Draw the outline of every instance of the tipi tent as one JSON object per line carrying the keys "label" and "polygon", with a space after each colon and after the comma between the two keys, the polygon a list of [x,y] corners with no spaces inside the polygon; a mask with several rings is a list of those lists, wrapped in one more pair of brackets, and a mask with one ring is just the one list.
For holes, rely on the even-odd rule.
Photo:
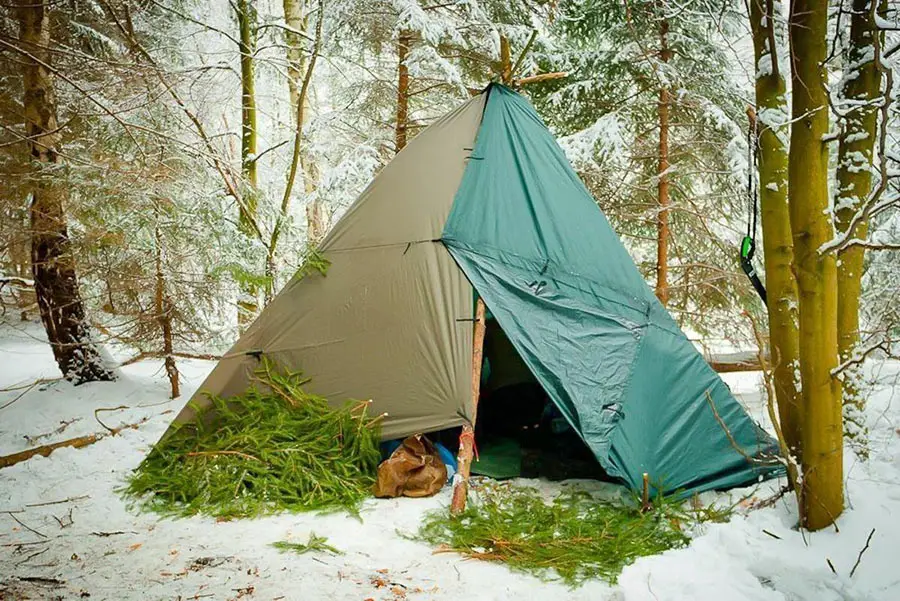
{"label": "tipi tent", "polygon": [[772,439],[755,424],[653,295],[610,225],[529,103],[510,89],[495,83],[423,131],[384,168],[323,241],[318,251],[331,263],[326,274],[312,273],[289,283],[221,360],[176,421],[189,421],[210,393],[226,397],[245,391],[260,354],[311,376],[310,390],[332,400],[373,399],[375,412],[387,412],[382,434],[385,440],[462,425],[473,418],[471,393],[473,298],[479,294],[537,380],[609,474],[638,490],[645,472],[665,490],[696,491],[740,485],[765,475],[752,457],[775,452]]}

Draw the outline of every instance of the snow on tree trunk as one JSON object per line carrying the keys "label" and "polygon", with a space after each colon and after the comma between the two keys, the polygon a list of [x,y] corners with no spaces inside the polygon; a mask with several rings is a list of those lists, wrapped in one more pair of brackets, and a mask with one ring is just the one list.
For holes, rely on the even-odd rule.
{"label": "snow on tree trunk", "polygon": [[[844,234],[850,228],[853,217],[861,208],[871,189],[872,179],[873,154],[877,127],[877,100],[881,91],[881,75],[874,59],[876,29],[875,12],[878,0],[853,0],[850,17],[849,46],[845,54],[845,67],[840,95],[843,124],[839,141],[835,211],[835,224],[838,231]],[[837,266],[838,282],[838,339],[841,362],[852,359],[859,340],[859,316],[861,285],[865,249],[861,246],[850,246],[839,251]],[[867,434],[864,415],[865,401],[861,387],[861,364],[854,363],[842,372],[845,433],[857,452],[864,457],[868,454],[866,442]],[[862,220],[851,234],[851,238],[866,239],[868,224]]]}
{"label": "snow on tree trunk", "polygon": [[291,162],[279,212],[269,240],[266,263],[267,286],[265,295],[267,304],[274,296],[276,275],[275,259],[282,229],[289,212],[292,191],[299,170],[302,174],[307,204],[307,244],[311,247],[317,246],[327,232],[327,212],[323,203],[313,195],[316,189],[317,172],[314,164],[303,149],[303,130],[306,116],[310,110],[309,99],[312,77],[320,50],[324,17],[324,2],[319,2],[312,49],[307,49],[304,42],[305,37],[292,31],[308,32],[310,6],[301,0],[283,0],[285,20],[291,31],[286,34],[288,67],[288,83],[291,106],[295,126]]}
{"label": "snow on tree trunk", "polygon": [[75,383],[112,379],[112,374],[103,366],[99,352],[90,339],[69,239],[64,205],[68,190],[60,178],[59,144],[61,136],[58,125],[56,99],[50,64],[52,57],[50,6],[46,0],[21,0],[19,11],[21,48],[30,55],[21,60],[24,86],[24,115],[35,180],[30,206],[31,248],[31,262],[35,291],[42,321],[56,361],[64,377]]}
{"label": "snow on tree trunk", "polygon": [[[257,113],[255,89],[254,60],[257,13],[252,0],[238,0],[234,5],[239,27],[239,41],[241,88],[241,171],[246,190],[239,211],[239,224],[247,235],[257,235],[254,226],[257,218],[258,196],[257,160]],[[257,310],[257,302],[258,290],[256,285],[246,280],[241,283],[238,304],[238,319],[239,327],[244,328],[254,320]]]}
{"label": "snow on tree trunk", "polygon": [[788,448],[795,454],[799,449],[802,402],[797,376],[799,347],[797,304],[797,286],[792,269],[793,247],[788,200],[788,157],[786,133],[782,129],[788,121],[785,79],[778,65],[775,30],[774,0],[751,0],[750,13],[756,68],[755,88],[757,111],[756,119],[759,185],[766,279],[771,357],[780,424]]}
{"label": "snow on tree trunk", "polygon": [[829,253],[820,253],[819,248],[833,237],[828,191],[828,152],[823,137],[828,133],[828,113],[825,73],[822,66],[826,58],[827,0],[792,0],[789,22],[792,75],[792,117],[789,159],[789,202],[799,300],[800,368],[803,404],[803,416],[801,422],[801,458],[803,478],[801,501],[801,522],[806,527],[814,531],[832,524],[843,509],[842,415],[840,386],[831,373],[838,363],[837,322],[837,274],[835,257]]}

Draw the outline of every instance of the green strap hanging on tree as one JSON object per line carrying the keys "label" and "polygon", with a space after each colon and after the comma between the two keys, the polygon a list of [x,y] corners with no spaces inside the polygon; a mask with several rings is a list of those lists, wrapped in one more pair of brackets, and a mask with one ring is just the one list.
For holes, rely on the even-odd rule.
{"label": "green strap hanging on tree", "polygon": [[757,228],[758,206],[758,195],[754,183],[754,172],[757,160],[757,146],[753,120],[752,119],[748,129],[748,181],[747,185],[748,203],[748,213],[747,232],[741,243],[740,250],[740,265],[763,302],[767,304],[767,297],[766,290],[755,269],[752,262],[755,251],[755,237]]}

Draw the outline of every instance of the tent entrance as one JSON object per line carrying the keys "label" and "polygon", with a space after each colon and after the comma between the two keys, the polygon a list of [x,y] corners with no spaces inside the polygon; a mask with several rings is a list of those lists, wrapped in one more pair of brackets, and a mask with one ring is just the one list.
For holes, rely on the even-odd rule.
{"label": "tent entrance", "polygon": [[476,422],[476,438],[480,459],[473,463],[471,472],[496,478],[527,477],[542,477],[552,480],[578,478],[609,479],[588,447],[559,411],[546,392],[528,368],[496,320],[489,316],[486,325],[481,391]]}

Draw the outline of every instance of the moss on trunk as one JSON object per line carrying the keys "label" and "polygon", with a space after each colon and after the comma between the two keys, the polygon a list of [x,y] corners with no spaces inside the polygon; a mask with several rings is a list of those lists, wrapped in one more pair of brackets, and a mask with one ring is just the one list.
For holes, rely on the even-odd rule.
{"label": "moss on trunk", "polygon": [[773,13],[774,2],[770,0],[751,0],[750,14],[757,74],[755,85],[757,112],[757,129],[759,188],[765,264],[771,356],[780,423],[787,447],[795,453],[800,449],[800,435],[801,397],[796,376],[799,362],[799,344],[796,282],[792,271],[793,247],[788,200],[788,166],[787,131],[776,129],[787,121],[786,83],[777,61]]}
{"label": "moss on trunk", "polygon": [[[835,211],[835,225],[839,232],[847,232],[854,217],[871,191],[873,157],[877,126],[877,101],[881,87],[881,75],[874,59],[876,34],[875,11],[878,0],[852,0],[849,46],[845,55],[844,85],[841,91],[841,104],[845,110],[839,143]],[[860,246],[851,246],[840,251],[838,258],[838,341],[841,360],[846,361],[852,357],[859,341],[859,308],[865,249]],[[863,413],[865,400],[860,389],[861,365],[855,364],[843,372],[842,379],[845,420],[845,433],[862,456],[867,455],[866,431]],[[854,229],[850,237],[866,239],[868,224],[863,220]]]}
{"label": "moss on trunk", "polygon": [[828,110],[826,94],[826,77],[822,65],[826,56],[827,0],[792,0],[789,23],[792,73],[792,118],[789,163],[789,196],[791,226],[794,243],[794,260],[799,296],[800,369],[802,386],[803,416],[801,423],[801,454],[803,485],[801,500],[801,518],[804,526],[814,531],[832,524],[843,509],[842,417],[840,387],[831,374],[838,362],[837,325],[837,270],[834,254],[819,252],[819,248],[833,237],[833,226],[829,212],[827,148],[822,138],[828,133]]}

